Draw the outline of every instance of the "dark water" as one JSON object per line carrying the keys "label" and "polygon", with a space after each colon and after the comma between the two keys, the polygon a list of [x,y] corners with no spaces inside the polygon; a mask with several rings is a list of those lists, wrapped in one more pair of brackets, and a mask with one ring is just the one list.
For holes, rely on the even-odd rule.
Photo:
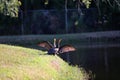
{"label": "dark water", "polygon": [[77,65],[81,67],[82,67],[88,71],[92,71],[93,74],[95,74],[95,76],[94,80],[120,80],[119,76],[120,74],[119,75],[120,69],[120,47],[106,47],[102,48],[103,47],[99,48],[80,48],[75,52],[71,52],[67,54],[65,55],[61,55],[64,60],[68,61],[67,57],[68,57],[67,55],[69,54],[69,63],[72,65]]}

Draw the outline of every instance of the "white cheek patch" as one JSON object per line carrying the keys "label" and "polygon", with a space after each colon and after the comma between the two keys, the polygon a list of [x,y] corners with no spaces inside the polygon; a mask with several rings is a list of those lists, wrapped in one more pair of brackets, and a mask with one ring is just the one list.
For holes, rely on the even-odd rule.
{"label": "white cheek patch", "polygon": [[55,51],[58,51],[59,49],[60,48],[55,48]]}

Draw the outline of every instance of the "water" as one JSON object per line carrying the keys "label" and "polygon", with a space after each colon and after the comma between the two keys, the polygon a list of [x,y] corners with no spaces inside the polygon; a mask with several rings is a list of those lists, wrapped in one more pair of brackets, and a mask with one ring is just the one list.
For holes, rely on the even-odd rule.
{"label": "water", "polygon": [[73,52],[71,52],[70,51],[69,56],[64,54],[62,54],[62,58],[67,62],[69,62],[69,64],[73,65],[77,65],[84,68],[85,69],[87,70],[85,71],[92,71],[92,73],[96,76],[94,80],[120,80],[119,78],[120,66],[120,47],[118,38],[116,39],[110,38],[109,40],[108,38],[98,39],[94,40],[96,39],[89,38],[88,40],[87,38],[87,43],[86,43],[82,45],[76,46],[77,50],[78,51]]}

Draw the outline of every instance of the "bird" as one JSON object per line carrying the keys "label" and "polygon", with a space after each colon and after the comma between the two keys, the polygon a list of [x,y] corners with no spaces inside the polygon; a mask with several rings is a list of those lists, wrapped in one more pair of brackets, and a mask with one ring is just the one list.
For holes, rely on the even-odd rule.
{"label": "bird", "polygon": [[[55,40],[57,39],[55,37],[54,40],[54,44],[52,44],[48,41],[43,41],[38,44],[38,46],[45,48],[47,50],[48,54],[53,55],[64,53],[70,52],[71,51],[75,51],[76,49],[72,46],[69,44],[68,44],[61,46],[60,45],[62,39]],[[56,43],[57,43],[57,44],[56,45]]]}

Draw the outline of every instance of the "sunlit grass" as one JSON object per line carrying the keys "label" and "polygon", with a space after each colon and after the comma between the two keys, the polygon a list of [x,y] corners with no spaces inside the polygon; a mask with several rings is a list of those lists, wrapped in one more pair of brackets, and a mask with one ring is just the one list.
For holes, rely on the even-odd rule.
{"label": "sunlit grass", "polygon": [[0,44],[0,80],[88,80],[88,75],[83,69],[76,67],[71,66],[69,65],[60,58],[57,56],[45,55],[46,53],[42,51],[33,49],[25,48],[16,46],[6,45]]}

